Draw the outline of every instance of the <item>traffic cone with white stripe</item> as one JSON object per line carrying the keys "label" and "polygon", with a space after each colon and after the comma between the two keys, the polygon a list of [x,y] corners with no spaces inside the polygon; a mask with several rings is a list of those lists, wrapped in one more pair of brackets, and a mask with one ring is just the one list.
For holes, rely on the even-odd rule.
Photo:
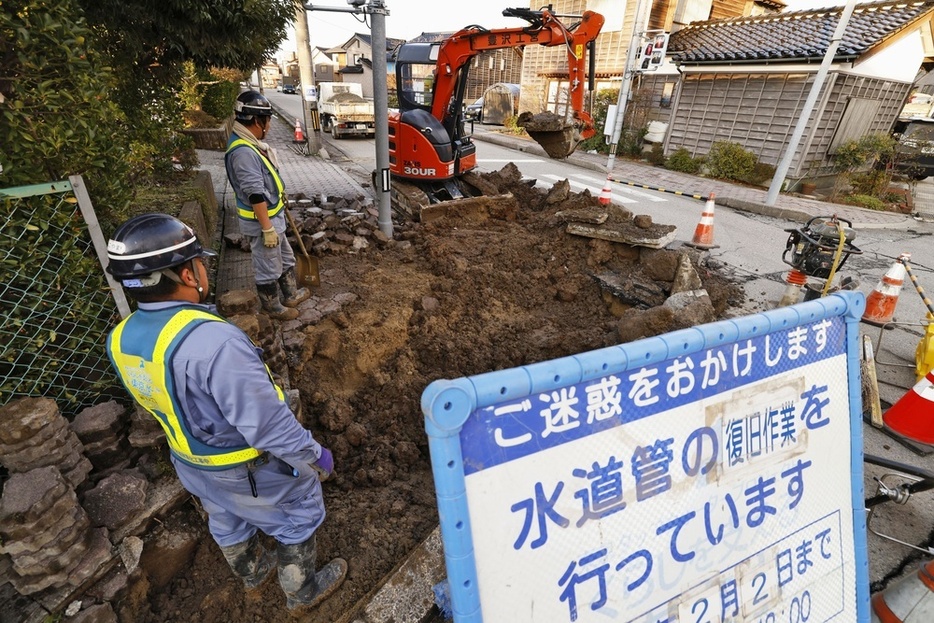
{"label": "traffic cone with white stripe", "polygon": [[300,122],[298,118],[296,118],[294,130],[294,137],[293,141],[297,143],[305,141],[303,130]]}
{"label": "traffic cone with white stripe", "polygon": [[873,596],[871,600],[871,623],[927,623],[934,620],[934,561],[928,561],[915,573],[903,578],[882,592]]}
{"label": "traffic cone with white stripe", "polygon": [[877,284],[866,300],[866,308],[861,321],[875,325],[883,325],[892,321],[900,292],[904,283],[906,271],[903,261],[910,259],[910,254],[905,253],[900,255],[896,261]]}
{"label": "traffic cone with white stripe", "polygon": [[884,424],[897,433],[912,440],[927,444],[934,444],[934,371],[931,371],[883,414]]}
{"label": "traffic cone with white stripe", "polygon": [[720,247],[714,243],[714,228],[715,194],[711,192],[708,197],[699,223],[696,227],[692,241],[686,244],[693,247],[706,250]]}
{"label": "traffic cone with white stripe", "polygon": [[807,284],[807,275],[796,269],[791,269],[788,274],[786,280],[787,285],[782,297],[778,305],[780,307],[788,306],[796,304],[801,297],[802,288]]}
{"label": "traffic cone with white stripe", "polygon": [[610,205],[612,196],[611,193],[611,179],[609,175],[608,175],[604,186],[598,198],[599,202],[603,205]]}

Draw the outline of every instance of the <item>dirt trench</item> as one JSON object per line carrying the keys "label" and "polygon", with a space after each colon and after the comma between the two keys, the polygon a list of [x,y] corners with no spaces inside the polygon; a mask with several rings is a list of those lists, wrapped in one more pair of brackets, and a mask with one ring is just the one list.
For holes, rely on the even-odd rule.
{"label": "dirt trench", "polygon": [[[467,376],[566,356],[723,317],[743,302],[742,290],[703,262],[704,255],[690,250],[651,249],[566,233],[568,223],[580,218],[592,223],[606,212],[605,225],[644,236],[667,234],[671,228],[642,221],[639,226],[629,213],[616,206],[603,207],[590,193],[573,194],[560,184],[550,195],[523,182],[513,166],[482,177],[485,182],[513,197],[483,210],[460,214],[456,208],[430,223],[399,223],[392,244],[320,258],[323,284],[317,294],[351,290],[358,300],[304,330],[300,351],[290,354],[291,385],[301,390],[305,423],[335,455],[336,474],[323,486],[328,516],[318,534],[318,564],[338,555],[349,561],[349,577],[337,593],[303,621],[320,623],[350,620],[354,608],[438,523],[427,442],[419,403],[422,390],[434,379]],[[198,532],[201,536],[187,571],[158,586],[145,580],[133,584],[117,609],[120,620],[142,623],[290,621],[281,592],[274,581],[255,595],[245,594],[208,535],[194,501],[168,521],[166,528]],[[710,297],[703,305],[663,307],[684,257],[691,257],[700,283],[687,284],[691,291],[701,284]]]}

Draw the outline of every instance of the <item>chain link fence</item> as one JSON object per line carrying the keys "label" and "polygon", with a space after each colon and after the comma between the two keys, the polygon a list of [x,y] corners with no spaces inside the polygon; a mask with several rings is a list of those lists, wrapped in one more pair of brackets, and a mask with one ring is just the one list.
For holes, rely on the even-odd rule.
{"label": "chain link fence", "polygon": [[105,348],[105,335],[129,310],[121,288],[114,288],[102,268],[101,258],[106,254],[103,239],[82,179],[76,176],[64,181],[0,190],[3,208],[0,217],[0,304],[3,308],[3,321],[0,325],[0,405],[20,397],[45,397],[55,400],[64,415],[73,416],[84,408],[111,399],[127,400],[127,394],[112,370]]}

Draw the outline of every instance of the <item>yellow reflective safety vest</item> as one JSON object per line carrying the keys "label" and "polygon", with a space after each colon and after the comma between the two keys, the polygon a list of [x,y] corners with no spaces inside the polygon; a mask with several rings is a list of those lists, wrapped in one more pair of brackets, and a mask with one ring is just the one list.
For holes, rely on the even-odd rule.
{"label": "yellow reflective safety vest", "polygon": [[[262,452],[247,445],[223,448],[209,446],[194,436],[180,406],[174,387],[172,360],[178,347],[192,329],[205,322],[227,322],[223,318],[197,307],[182,306],[158,310],[137,311],[122,321],[110,334],[107,345],[108,353],[120,379],[136,401],[155,417],[165,431],[171,452],[180,460],[196,468],[211,470],[227,469],[247,462],[259,456]],[[281,389],[276,386],[280,399],[285,399]]]}
{"label": "yellow reflective safety vest", "polygon": [[[275,206],[268,207],[268,216],[271,218],[281,212],[285,204],[285,200],[284,185],[276,169],[268,158],[254,145],[235,134],[231,134],[231,140],[228,144],[225,156],[229,154],[235,149],[242,147],[247,147],[253,150],[257,154],[272,176],[276,186],[278,197],[278,201]],[[235,191],[238,216],[246,220],[258,220],[251,205],[246,205],[241,202]]]}

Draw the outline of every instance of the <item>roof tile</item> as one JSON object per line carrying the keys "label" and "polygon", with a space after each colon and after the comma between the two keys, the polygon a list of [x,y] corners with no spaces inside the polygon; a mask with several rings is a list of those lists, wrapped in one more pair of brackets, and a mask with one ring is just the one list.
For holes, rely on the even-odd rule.
{"label": "roof tile", "polygon": [[[821,60],[829,45],[844,7],[832,7],[802,11],[695,22],[671,35],[668,52],[676,63],[686,64],[754,60],[775,60],[788,61]],[[934,0],[882,1],[857,5],[835,55],[838,60],[856,57],[903,29],[915,20],[934,10]]]}

